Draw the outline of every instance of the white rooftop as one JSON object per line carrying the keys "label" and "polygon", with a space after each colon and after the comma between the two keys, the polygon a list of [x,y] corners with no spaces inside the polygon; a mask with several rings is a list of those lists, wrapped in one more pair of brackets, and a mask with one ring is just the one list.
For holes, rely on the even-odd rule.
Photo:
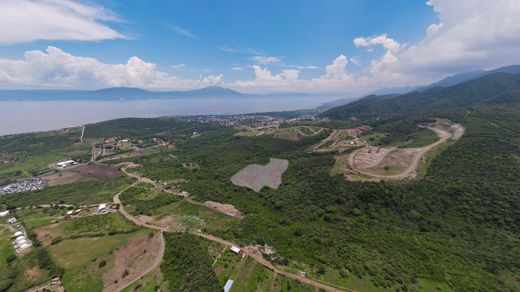
{"label": "white rooftop", "polygon": [[230,249],[231,251],[237,254],[240,253],[240,248],[236,246],[232,246]]}
{"label": "white rooftop", "polygon": [[224,290],[225,292],[229,292],[234,282],[233,280],[229,279],[226,283],[224,287]]}

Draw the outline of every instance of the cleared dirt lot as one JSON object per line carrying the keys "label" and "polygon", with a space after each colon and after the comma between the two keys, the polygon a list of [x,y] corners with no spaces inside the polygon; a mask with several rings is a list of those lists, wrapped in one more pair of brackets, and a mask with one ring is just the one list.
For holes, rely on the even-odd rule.
{"label": "cleared dirt lot", "polygon": [[269,187],[274,189],[278,188],[282,181],[282,174],[287,170],[289,163],[286,159],[280,159],[270,158],[270,162],[265,165],[252,164],[247,166],[231,177],[232,184],[249,188],[258,193],[263,187]]}
{"label": "cleared dirt lot", "polygon": [[132,240],[127,244],[117,249],[113,254],[113,266],[103,276],[104,287],[103,291],[118,291],[155,268],[160,264],[164,253],[164,241],[160,232],[155,232],[152,237],[145,235],[140,236]]}
{"label": "cleared dirt lot", "polygon": [[45,176],[44,178],[48,181],[49,186],[53,186],[74,183],[97,180],[104,178],[120,176],[123,174],[120,170],[107,166],[98,164],[87,164],[71,169]]}
{"label": "cleared dirt lot", "polygon": [[239,218],[242,218],[243,216],[242,212],[241,212],[232,205],[230,204],[225,204],[217,202],[211,201],[208,201],[204,202],[204,205],[208,207],[216,210],[227,215]]}
{"label": "cleared dirt lot", "polygon": [[382,148],[366,147],[354,152],[350,155],[349,164],[353,172],[351,173],[345,173],[350,178],[354,180],[356,176],[351,176],[354,171],[360,174],[359,179],[366,180],[363,176],[369,176],[369,178],[388,179],[393,179],[398,180],[416,176],[416,170],[425,154],[437,146],[450,140],[458,140],[464,134],[464,129],[462,125],[458,124],[451,124],[445,121],[438,121],[435,123],[419,126],[431,130],[435,132],[439,139],[437,142],[418,148]]}

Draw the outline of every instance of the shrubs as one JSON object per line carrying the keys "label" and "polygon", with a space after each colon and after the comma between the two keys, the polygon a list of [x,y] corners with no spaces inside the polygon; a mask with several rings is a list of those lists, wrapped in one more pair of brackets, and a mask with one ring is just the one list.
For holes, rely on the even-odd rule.
{"label": "shrubs", "polygon": [[102,267],[106,266],[107,262],[104,260],[103,260],[99,262],[98,267],[99,268],[104,268]]}
{"label": "shrubs", "polygon": [[222,291],[212,267],[212,262],[207,252],[203,247],[200,241],[201,239],[189,233],[176,234],[166,233],[164,236],[166,241],[165,254],[160,267],[165,279],[169,282],[169,288],[173,291]]}

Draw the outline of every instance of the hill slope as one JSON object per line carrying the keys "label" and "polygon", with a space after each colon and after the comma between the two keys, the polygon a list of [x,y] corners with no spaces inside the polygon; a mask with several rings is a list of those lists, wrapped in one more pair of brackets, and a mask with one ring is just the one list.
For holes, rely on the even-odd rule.
{"label": "hill slope", "polygon": [[402,95],[392,96],[369,96],[349,104],[331,109],[323,113],[322,116],[337,119],[343,119],[358,115],[377,114],[385,114],[415,112],[425,112],[429,111],[451,109],[480,105],[497,105],[520,102],[520,74],[494,73],[477,79],[444,88],[434,88],[420,92],[415,92]]}

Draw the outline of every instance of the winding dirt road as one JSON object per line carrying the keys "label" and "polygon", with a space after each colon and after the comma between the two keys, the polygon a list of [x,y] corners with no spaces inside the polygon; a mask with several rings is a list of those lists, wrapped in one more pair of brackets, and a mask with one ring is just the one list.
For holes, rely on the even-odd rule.
{"label": "winding dirt road", "polygon": [[[320,289],[333,292],[344,291],[350,291],[339,288],[295,274],[281,270],[259,255],[242,249],[244,253],[275,273],[282,275],[286,277],[314,287]],[[152,225],[142,221],[127,212],[120,200],[120,196],[124,191],[140,182],[147,182],[156,185],[153,181],[148,178],[142,177],[136,174],[127,172],[125,168],[121,170],[126,174],[139,180],[118,193],[113,198],[113,202],[119,205],[119,212],[128,220],[139,226],[163,232],[176,232],[168,228]],[[231,247],[232,246],[240,246],[234,243],[212,235],[200,232],[191,232],[193,234],[211,241],[217,242],[223,245]],[[139,277],[127,285],[130,285],[139,279]],[[158,265],[161,263],[162,257],[158,259]],[[152,269],[143,274],[143,276],[152,271]]]}
{"label": "winding dirt road", "polygon": [[[360,149],[352,153],[349,158],[349,163],[354,171],[365,174],[371,177],[389,179],[395,180],[399,180],[411,177],[418,167],[421,160],[424,155],[436,147],[446,142],[450,139],[458,139],[464,133],[464,129],[460,124],[456,124],[452,126],[454,127],[453,133],[437,127],[423,127],[431,130],[435,132],[440,139],[436,142],[420,148],[414,148],[417,152],[413,158],[409,166],[402,172],[398,174],[394,175],[385,175],[370,173],[365,170],[359,169],[354,161],[354,157],[357,153],[364,149]],[[384,157],[380,160],[382,161]]]}

